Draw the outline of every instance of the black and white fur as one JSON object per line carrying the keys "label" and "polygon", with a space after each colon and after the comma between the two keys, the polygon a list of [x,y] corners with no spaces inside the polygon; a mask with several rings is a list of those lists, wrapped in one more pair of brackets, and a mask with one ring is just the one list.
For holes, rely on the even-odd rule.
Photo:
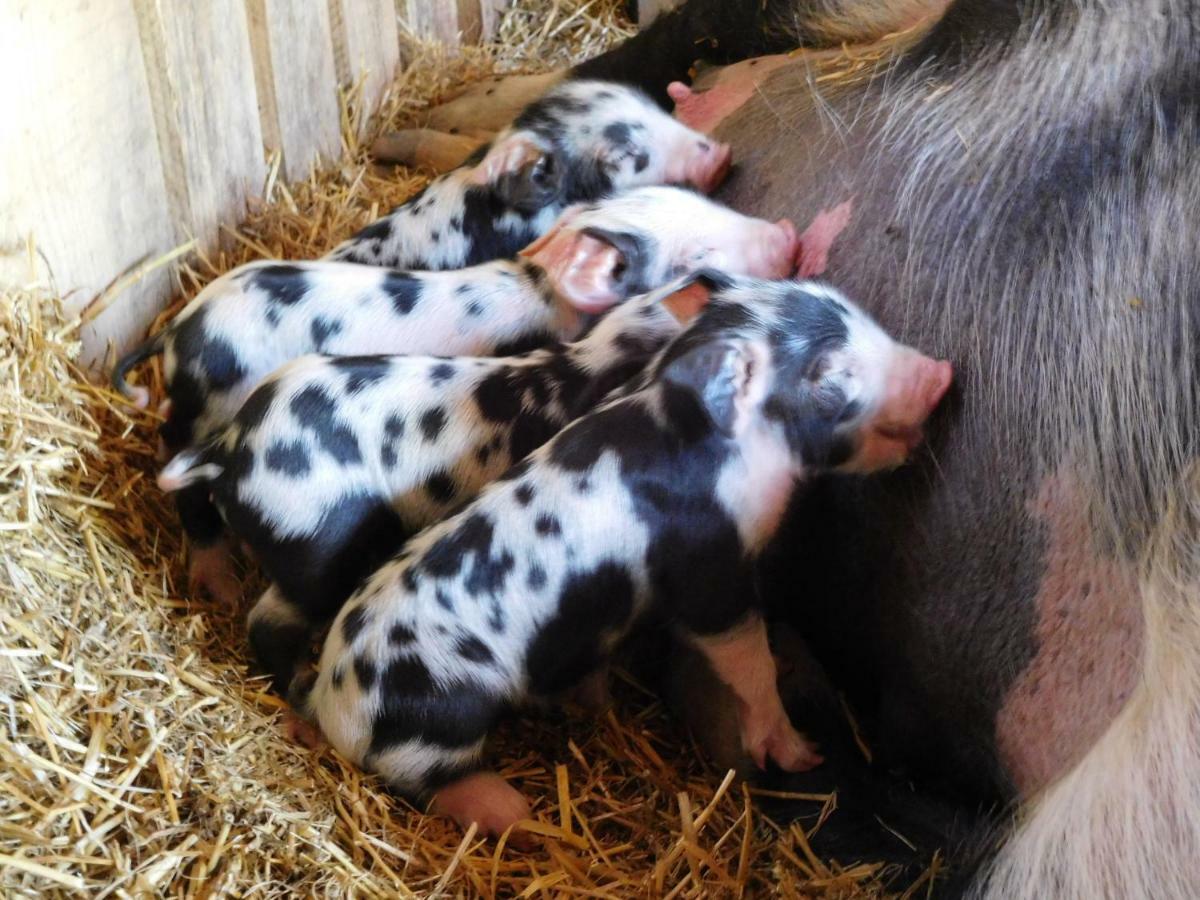
{"label": "black and white fur", "polygon": [[688,184],[706,190],[713,188],[728,166],[729,149],[679,123],[636,88],[600,81],[575,81],[558,85],[528,106],[511,126],[464,165],[434,180],[420,193],[341,244],[329,255],[330,259],[398,268],[435,270],[454,269],[512,255],[545,232],[568,204],[597,199],[632,187],[671,183]]}
{"label": "black and white fur", "polygon": [[492,831],[502,830],[527,812],[518,794],[495,777],[478,773],[485,735],[508,707],[565,690],[602,666],[618,640],[639,616],[653,608],[700,648],[742,701],[742,741],[761,764],[769,756],[786,769],[805,768],[820,760],[789,724],[776,692],[774,671],[752,585],[751,562],[771,536],[799,479],[825,469],[863,469],[862,452],[896,358],[916,353],[893,342],[867,316],[834,291],[815,284],[751,282],[717,291],[694,325],[659,355],[650,384],[574,422],[456,515],[413,538],[395,559],[381,567],[345,605],[331,629],[311,693],[295,698],[339,751],[412,795],[434,794],[440,809]]}
{"label": "black and white fur", "polygon": [[332,618],[361,580],[420,529],[439,520],[642,369],[694,313],[695,304],[662,302],[696,280],[689,276],[619,306],[603,317],[581,340],[502,358],[456,358],[417,356],[303,357],[279,369],[256,389],[227,428],[202,447],[181,452],[162,471],[158,484],[169,491],[204,483],[225,520],[273,582],[248,617],[254,655],[285,692],[297,662],[306,655],[314,628]]}

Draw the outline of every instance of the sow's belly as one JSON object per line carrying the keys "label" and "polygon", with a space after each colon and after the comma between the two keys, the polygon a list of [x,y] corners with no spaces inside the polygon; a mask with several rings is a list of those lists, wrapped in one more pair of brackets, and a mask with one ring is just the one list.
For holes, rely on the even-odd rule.
{"label": "sow's belly", "polygon": [[[1087,519],[1088,492],[1055,444],[1040,438],[1048,421],[1070,420],[1045,407],[1047,328],[1072,329],[1071,317],[1038,318],[1043,342],[1020,340],[1041,290],[1011,290],[1012,281],[1035,281],[1053,229],[1042,234],[1038,177],[1014,200],[1010,185],[990,195],[956,159],[941,162],[900,148],[895,155],[877,152],[888,95],[880,85],[825,86],[817,104],[804,66],[782,66],[771,72],[719,126],[716,135],[733,143],[737,168],[718,197],[744,213],[814,224],[806,231],[808,268],[858,300],[901,340],[954,363],[955,391],[929,425],[927,446],[911,466],[878,479],[828,481],[799,501],[767,567],[765,583],[774,613],[794,621],[833,676],[876,721],[880,743],[908,763],[975,795],[1032,791],[1065,769],[1091,744],[1119,709],[1134,682],[1141,625],[1136,586],[1127,566],[1096,547]],[[923,180],[914,184],[911,172],[920,164]],[[936,116],[936,97],[923,113]]]}

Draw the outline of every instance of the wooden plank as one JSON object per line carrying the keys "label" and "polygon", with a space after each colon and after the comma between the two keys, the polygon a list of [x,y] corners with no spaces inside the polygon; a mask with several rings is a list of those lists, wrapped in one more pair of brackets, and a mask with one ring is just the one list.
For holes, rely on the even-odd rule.
{"label": "wooden plank", "polygon": [[[136,18],[128,1],[97,3],[87,0],[12,0],[0,5],[0,78],[3,84],[0,114],[0,281],[23,284],[30,276],[25,244],[32,235],[39,252],[38,267],[68,299],[69,309],[78,311],[118,275],[170,250],[178,238],[169,210]],[[110,338],[121,352],[137,341],[172,289],[167,273],[159,269],[122,294],[111,308],[83,329],[85,366],[100,361]]]}
{"label": "wooden plank", "polygon": [[233,224],[244,216],[246,198],[262,189],[266,170],[247,20],[242,0],[207,0],[201,4],[185,0],[135,0],[162,160],[172,211],[180,228],[208,249],[216,245],[220,223]]}
{"label": "wooden plank", "polygon": [[[428,0],[396,0],[397,14],[411,32],[420,37],[439,41],[455,46],[459,45],[460,19],[460,6],[471,6],[471,0],[439,0],[435,3]],[[473,0],[476,11],[478,11],[478,0]]]}
{"label": "wooden plank", "polygon": [[476,44],[481,42],[483,33],[483,17],[482,4],[485,0],[456,0],[457,25],[460,43],[465,44]]}
{"label": "wooden plank", "polygon": [[509,0],[479,0],[481,23],[481,32],[479,40],[484,42],[493,40],[496,36],[499,24],[504,12],[510,4]]}
{"label": "wooden plank", "polygon": [[[373,112],[378,106],[386,90],[391,84],[399,58],[399,37],[394,0],[328,0],[329,18],[334,47],[335,70],[340,84],[351,85],[364,78],[363,102],[366,112]],[[359,125],[365,124],[365,114]]]}
{"label": "wooden plank", "polygon": [[268,149],[282,149],[285,176],[292,179],[305,177],[315,163],[336,159],[340,148],[340,125],[335,64],[328,6],[324,3],[298,2],[291,0],[245,0],[263,138]]}

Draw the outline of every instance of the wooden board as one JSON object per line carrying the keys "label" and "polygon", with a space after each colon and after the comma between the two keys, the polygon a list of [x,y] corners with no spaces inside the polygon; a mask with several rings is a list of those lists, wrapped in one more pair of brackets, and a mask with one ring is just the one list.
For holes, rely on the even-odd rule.
{"label": "wooden board", "polygon": [[399,35],[394,0],[328,0],[330,24],[334,49],[335,68],[339,82],[344,85],[351,85],[364,78],[363,104],[366,111],[374,110],[381,100],[384,92],[391,82],[399,59]]}
{"label": "wooden board", "polygon": [[[178,237],[170,214],[136,17],[128,1],[97,3],[86,0],[8,0],[0,10],[0,75],[4,85],[0,124],[0,275],[7,284],[30,281],[25,243],[33,236],[39,249],[38,272],[68,296],[68,306],[76,312],[113,280],[145,259],[170,251]],[[101,357],[110,337],[123,350],[137,341],[171,289],[166,271],[158,271],[121,295],[112,308],[84,329],[85,365]]]}
{"label": "wooden board", "polygon": [[172,212],[181,230],[211,248],[216,243],[220,223],[232,225],[244,216],[246,197],[261,190],[266,172],[246,13],[241,0],[134,0],[141,31],[143,51],[150,64],[147,71],[161,155]]}
{"label": "wooden board", "polygon": [[478,18],[479,0],[442,0],[433,4],[425,0],[396,0],[397,14],[411,32],[421,37],[441,41],[452,44],[457,44],[460,31],[460,18],[464,11],[469,19],[472,9]]}
{"label": "wooden board", "polygon": [[328,6],[324,3],[298,2],[291,0],[245,0],[263,140],[268,150],[282,149],[285,178],[304,178],[315,163],[336,159],[340,148],[340,122],[335,65]]}

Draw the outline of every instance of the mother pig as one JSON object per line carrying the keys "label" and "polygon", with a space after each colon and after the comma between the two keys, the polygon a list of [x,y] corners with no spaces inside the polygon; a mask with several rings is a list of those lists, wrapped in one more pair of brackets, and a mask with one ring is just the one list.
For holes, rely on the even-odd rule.
{"label": "mother pig", "polygon": [[820,51],[741,64],[715,77],[710,93],[672,86],[682,117],[733,142],[739,166],[721,198],[747,214],[809,222],[803,268],[818,271],[856,297],[898,338],[950,359],[959,374],[956,402],[932,428],[925,462],[869,483],[829,482],[806,500],[765,579],[771,605],[800,628],[829,675],[871,721],[870,742],[885,757],[974,801],[1016,803],[1015,825],[968,890],[986,898],[1196,897],[1200,895],[1200,260],[1200,4],[1195,0],[972,0],[882,3],[877,0],[691,0],[622,47],[579,68],[580,76],[628,78],[664,96],[699,51],[723,63],[795,46],[890,37],[845,59]]}

